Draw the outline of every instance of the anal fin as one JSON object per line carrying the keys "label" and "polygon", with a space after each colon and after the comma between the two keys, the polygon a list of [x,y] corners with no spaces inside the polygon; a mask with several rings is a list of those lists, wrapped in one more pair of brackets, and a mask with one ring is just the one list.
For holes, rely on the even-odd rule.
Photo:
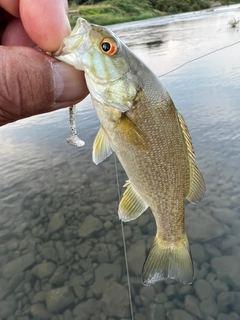
{"label": "anal fin", "polygon": [[185,234],[182,239],[174,243],[170,243],[162,240],[157,234],[156,236],[144,264],[142,274],[142,281],[144,285],[148,286],[167,279],[174,279],[183,283],[188,284],[192,283],[193,279],[193,266],[191,256],[190,254],[188,240]]}
{"label": "anal fin", "polygon": [[134,189],[129,180],[128,180],[124,186],[125,187],[127,187],[120,202],[118,211],[119,219],[125,222],[133,220],[140,216],[148,207],[148,206],[142,199],[135,189]]}

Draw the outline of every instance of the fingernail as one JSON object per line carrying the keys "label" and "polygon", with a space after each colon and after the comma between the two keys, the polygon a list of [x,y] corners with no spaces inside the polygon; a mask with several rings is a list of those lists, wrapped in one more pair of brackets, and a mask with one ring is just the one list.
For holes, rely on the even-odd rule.
{"label": "fingernail", "polygon": [[52,62],[53,75],[54,79],[54,94],[55,102],[75,101],[78,100],[80,101],[85,98],[88,93],[89,93],[86,84],[84,74],[82,71],[77,70],[73,67],[65,63],[56,60],[56,61]]}

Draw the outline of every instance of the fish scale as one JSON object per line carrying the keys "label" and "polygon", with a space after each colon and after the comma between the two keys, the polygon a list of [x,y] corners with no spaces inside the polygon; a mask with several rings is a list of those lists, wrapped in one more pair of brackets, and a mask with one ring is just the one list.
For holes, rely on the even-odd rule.
{"label": "fish scale", "polygon": [[120,219],[125,222],[136,219],[150,206],[156,222],[157,232],[143,267],[142,278],[143,284],[150,285],[168,278],[175,279],[184,283],[191,283],[193,279],[193,267],[187,238],[184,227],[184,198],[194,203],[198,202],[203,196],[205,189],[203,178],[195,163],[195,156],[190,135],[184,120],[175,107],[173,102],[168,93],[154,73],[140,60],[133,53],[119,38],[106,28],[94,25],[80,18],[69,37],[65,39],[65,44],[56,54],[57,58],[85,71],[86,80],[101,127],[95,139],[93,147],[93,160],[97,164],[107,158],[111,153],[115,152],[128,177],[125,191],[119,205],[118,214]]}

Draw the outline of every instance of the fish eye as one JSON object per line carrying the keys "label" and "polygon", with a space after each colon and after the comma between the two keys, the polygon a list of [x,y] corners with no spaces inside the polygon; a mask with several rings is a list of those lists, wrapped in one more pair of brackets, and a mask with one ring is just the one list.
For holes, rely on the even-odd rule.
{"label": "fish eye", "polygon": [[109,55],[114,55],[116,53],[117,49],[117,45],[115,41],[113,39],[109,38],[105,38],[101,43],[101,48],[103,52]]}

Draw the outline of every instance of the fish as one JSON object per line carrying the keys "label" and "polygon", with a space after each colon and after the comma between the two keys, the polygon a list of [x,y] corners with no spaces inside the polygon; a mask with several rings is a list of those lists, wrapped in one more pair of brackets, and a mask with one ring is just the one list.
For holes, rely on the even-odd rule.
{"label": "fish", "polygon": [[89,23],[85,19],[79,18],[74,28],[69,36],[65,38],[62,47],[53,55],[58,59],[72,65],[77,69],[84,71],[87,84],[95,110],[100,121],[101,126],[94,142],[92,156],[95,164],[99,164],[114,152],[122,165],[128,177],[123,195],[118,208],[118,215],[120,220],[127,222],[138,218],[150,206],[156,222],[156,234],[143,266],[142,273],[142,281],[144,285],[148,286],[167,279],[174,279],[185,284],[193,282],[194,273],[188,239],[185,231],[184,210],[184,199],[197,204],[202,198],[205,191],[205,184],[202,175],[195,162],[195,154],[189,131],[183,117],[176,108],[169,94],[157,77],[112,31],[105,27]]}

